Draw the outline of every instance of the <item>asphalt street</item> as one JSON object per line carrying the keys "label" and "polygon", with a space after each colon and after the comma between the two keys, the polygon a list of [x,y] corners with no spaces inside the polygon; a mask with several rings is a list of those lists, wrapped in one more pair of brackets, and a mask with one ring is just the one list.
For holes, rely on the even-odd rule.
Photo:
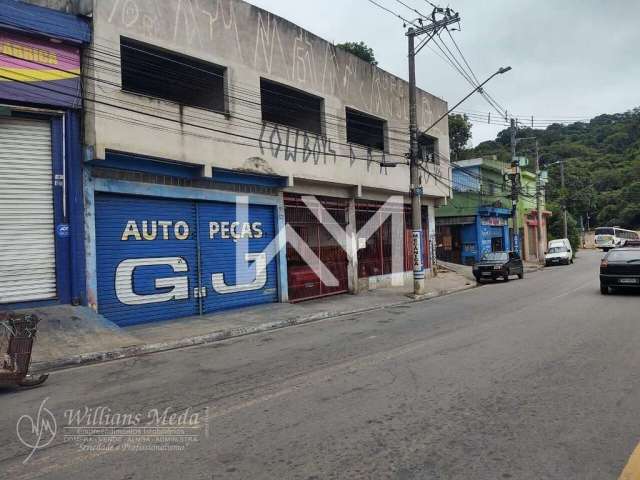
{"label": "asphalt street", "polygon": [[[573,266],[549,268],[506,283],[498,282],[433,300],[334,319],[213,344],[57,372],[40,388],[20,391],[0,390],[0,477],[14,480],[41,478],[72,479],[451,479],[617,479],[640,438],[640,294],[599,295],[597,272],[600,254],[582,251]],[[106,430],[73,430],[73,412],[100,412],[121,415],[107,418],[117,427],[126,414],[141,416],[140,427],[154,410],[183,413],[194,422],[181,424],[191,435],[178,450],[135,449],[135,445],[170,445],[162,435],[128,430],[121,436],[95,441]]]}

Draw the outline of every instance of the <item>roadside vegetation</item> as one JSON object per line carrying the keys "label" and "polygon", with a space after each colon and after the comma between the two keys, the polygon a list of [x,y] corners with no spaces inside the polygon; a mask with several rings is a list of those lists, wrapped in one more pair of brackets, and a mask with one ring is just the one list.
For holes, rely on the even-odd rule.
{"label": "roadside vegetation", "polygon": [[[561,226],[560,210],[559,206],[564,200],[570,213],[570,234],[574,228],[576,237],[581,217],[586,226],[588,217],[590,226],[620,226],[633,229],[640,229],[640,107],[624,113],[600,115],[587,122],[578,122],[566,125],[554,124],[542,129],[520,128],[517,136],[524,137],[534,136],[538,138],[543,162],[549,165],[564,159],[565,165],[565,190],[560,188],[560,169],[558,164],[549,166],[549,182],[547,186],[547,209],[554,211],[549,230],[554,237],[561,233],[555,230]],[[510,161],[510,131],[506,129],[498,133],[495,141],[482,142],[476,148],[460,151],[460,159],[494,155],[506,162]],[[533,149],[527,145],[517,152],[533,160]],[[532,160],[527,168],[532,170],[535,164]]]}

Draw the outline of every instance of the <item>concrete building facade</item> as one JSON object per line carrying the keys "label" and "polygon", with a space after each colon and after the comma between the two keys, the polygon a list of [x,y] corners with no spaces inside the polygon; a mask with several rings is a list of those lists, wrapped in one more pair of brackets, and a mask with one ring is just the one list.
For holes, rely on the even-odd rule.
{"label": "concrete building facade", "polygon": [[[59,2],[58,8],[91,16],[93,24],[92,46],[85,53],[84,173],[85,235],[88,304],[121,325],[184,316],[264,302],[297,300],[388,284],[395,273],[408,277],[409,266],[404,258],[400,273],[391,266],[391,245],[396,238],[386,217],[399,207],[379,208],[391,197],[400,197],[402,216],[409,218],[408,120],[408,82],[362,60],[282,18],[239,0],[103,0],[91,2]],[[446,202],[450,190],[448,157],[448,125],[445,119],[420,138],[426,264],[435,245],[435,207]],[[418,125],[423,130],[448,110],[446,102],[424,91],[418,91]],[[342,246],[333,233],[337,227],[353,234],[376,215],[384,225],[368,236]],[[338,282],[328,287],[309,264],[314,262],[327,268]],[[293,237],[303,240],[313,255],[304,255],[290,245]],[[408,253],[410,230],[405,221],[399,239]],[[238,240],[247,240],[245,253],[237,254]],[[310,207],[303,197],[316,196],[319,205]]]}

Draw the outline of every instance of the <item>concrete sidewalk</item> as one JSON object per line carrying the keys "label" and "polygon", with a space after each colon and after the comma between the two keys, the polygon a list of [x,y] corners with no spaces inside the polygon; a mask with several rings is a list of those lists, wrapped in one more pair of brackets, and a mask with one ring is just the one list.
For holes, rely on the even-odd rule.
{"label": "concrete sidewalk", "polygon": [[474,287],[476,282],[454,272],[440,272],[437,277],[427,281],[428,293],[413,299],[407,287],[380,288],[355,295],[344,294],[294,304],[276,303],[211,314],[121,328],[109,322],[88,308],[65,306],[28,310],[41,318],[33,355],[32,371],[45,371],[87,363],[101,362],[207,343],[280,328],[417,301],[421,301],[458,291]]}

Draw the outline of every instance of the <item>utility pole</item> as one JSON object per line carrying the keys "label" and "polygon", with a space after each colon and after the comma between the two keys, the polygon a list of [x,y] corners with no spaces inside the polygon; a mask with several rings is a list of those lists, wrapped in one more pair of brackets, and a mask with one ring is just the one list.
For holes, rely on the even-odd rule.
{"label": "utility pole", "polygon": [[544,247],[542,236],[542,223],[543,219],[542,210],[542,181],[540,165],[539,146],[538,140],[536,138],[535,145],[535,156],[536,162],[535,166],[536,170],[536,198],[537,224],[537,258],[539,263],[543,263],[544,259],[545,245]]}
{"label": "utility pole", "polygon": [[567,212],[566,203],[565,185],[564,164],[564,159],[560,159],[560,164],[561,187],[562,193],[562,204],[563,224],[563,228],[564,238],[568,238]]}
{"label": "utility pole", "polygon": [[417,118],[416,95],[417,91],[415,72],[415,28],[409,28],[407,33],[408,41],[409,83],[409,107],[410,129],[410,186],[412,213],[413,261],[414,294],[419,295],[424,293],[425,287],[425,274],[422,249],[424,244],[423,240],[421,198],[422,190],[420,183],[418,160]]}
{"label": "utility pole", "polygon": [[[512,213],[512,227],[513,225],[511,244],[512,242],[512,250],[519,251],[521,250],[518,238],[518,218],[517,209],[520,174],[519,167],[519,161],[516,155],[516,130],[515,119],[511,117],[510,125],[511,155],[512,159],[511,164],[511,171],[512,183],[511,187]],[[516,250],[516,246],[519,248]]]}
{"label": "utility pole", "polygon": [[[410,146],[409,158],[410,166],[410,188],[412,211],[413,265],[414,294],[419,295],[423,294],[425,290],[425,274],[424,261],[421,198],[423,191],[420,179],[419,167],[417,109],[417,93],[415,67],[415,56],[439,30],[451,24],[458,23],[460,19],[458,14],[453,12],[449,9],[444,10],[435,8],[429,24],[424,26],[422,18],[419,21],[420,25],[414,25],[408,29],[406,35],[408,39],[409,94]],[[415,47],[415,38],[426,33],[431,36],[422,42],[417,51]],[[445,12],[443,19],[435,20],[435,14]],[[434,265],[434,258],[431,263]]]}

